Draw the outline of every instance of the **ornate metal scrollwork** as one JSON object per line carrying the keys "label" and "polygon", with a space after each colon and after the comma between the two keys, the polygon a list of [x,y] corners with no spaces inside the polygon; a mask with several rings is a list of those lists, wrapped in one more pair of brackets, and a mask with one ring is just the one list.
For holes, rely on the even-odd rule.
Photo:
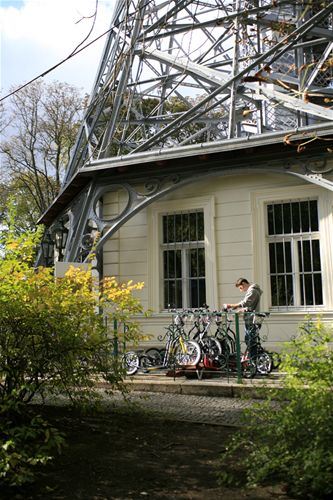
{"label": "ornate metal scrollwork", "polygon": [[330,165],[327,159],[328,158],[319,158],[315,159],[309,159],[306,163],[305,165],[306,171],[311,173],[312,174],[325,174],[329,173],[333,171],[333,161]]}

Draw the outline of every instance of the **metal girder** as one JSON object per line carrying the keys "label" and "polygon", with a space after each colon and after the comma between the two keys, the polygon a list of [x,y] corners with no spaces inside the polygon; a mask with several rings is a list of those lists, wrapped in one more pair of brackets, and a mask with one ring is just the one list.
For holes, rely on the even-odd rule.
{"label": "metal girder", "polygon": [[[275,81],[278,85],[279,80],[272,80],[269,75],[259,79],[257,84],[245,82],[242,83],[243,92],[239,91],[243,98],[246,99],[245,88],[253,92],[249,97],[255,100],[273,100],[288,108],[301,111],[308,114],[329,120],[333,120],[333,110],[303,100],[303,94],[298,98],[281,91],[271,88]],[[222,85],[233,88],[236,79],[231,78],[230,84],[217,70],[177,58],[172,57],[157,50],[151,51],[148,50],[144,52],[146,56],[165,62],[189,74],[194,75],[205,82],[215,86]],[[331,44],[330,51],[333,48],[333,44]],[[326,52],[326,59],[329,52]],[[292,87],[289,91],[293,92]],[[235,106],[233,108],[235,114]]]}
{"label": "metal girder", "polygon": [[[319,7],[309,5],[307,1],[225,0],[189,1],[135,0],[131,2],[117,0],[109,34],[86,113],[70,163],[65,183],[80,169],[95,159],[121,157],[142,151],[176,148],[184,142],[193,144],[222,138],[243,137],[245,141],[250,131],[237,111],[245,102],[250,104],[252,134],[258,134],[295,127],[308,123],[315,117],[316,121],[332,120],[332,110],[324,101],[310,95],[304,102],[302,98],[304,70],[310,77],[311,88],[326,90],[332,77],[330,34],[332,30],[333,3],[328,1],[318,3]],[[270,88],[263,81],[251,82],[246,80],[264,72],[268,67],[272,74],[279,73],[279,80],[286,88]],[[170,117],[167,123],[162,124],[157,118],[167,113]],[[149,82],[154,82],[154,97],[150,96]],[[216,118],[226,113],[220,125],[216,125]],[[238,44],[232,44],[231,36],[237,36]],[[214,70],[220,75],[210,82]],[[150,122],[149,117],[156,118],[155,125]],[[181,129],[182,133],[177,137],[176,131]],[[250,102],[254,93],[257,100]],[[206,124],[199,123],[202,116]],[[204,132],[198,133],[199,129],[205,127]],[[180,65],[179,55],[184,59]],[[258,94],[264,102],[258,101]]]}
{"label": "metal girder", "polygon": [[[306,126],[305,136],[318,133],[333,122],[332,100],[333,60],[333,2],[326,0],[315,2],[287,0],[169,0],[117,0],[110,29],[93,88],[68,168],[60,198],[71,189],[78,176],[81,183],[85,173],[90,180],[80,194],[73,187],[73,201],[59,214],[57,202],[50,207],[50,213],[58,212],[50,226],[51,233],[60,219],[70,230],[62,258],[66,260],[81,260],[87,257],[89,233],[102,233],[96,248],[101,249],[106,239],[134,214],[171,190],[209,175],[224,175],[233,171],[260,171],[250,164],[249,169],[232,164],[219,169],[185,174],[179,164],[173,173],[179,181],[172,183],[167,175],[158,172],[159,158],[172,161],[194,155],[200,150],[206,155],[244,149],[251,143],[256,147],[283,142],[283,138]],[[96,198],[101,201],[106,188],[111,191],[122,188],[130,203],[117,220],[104,221],[98,212]],[[331,190],[332,185],[325,173],[312,172],[299,166],[284,170],[280,163],[272,170],[292,174]],[[110,170],[124,167],[139,172],[135,182],[144,184],[147,177],[156,179],[155,187],[139,193],[132,181],[124,176],[116,181]],[[157,162],[153,170],[142,166],[146,161]]]}

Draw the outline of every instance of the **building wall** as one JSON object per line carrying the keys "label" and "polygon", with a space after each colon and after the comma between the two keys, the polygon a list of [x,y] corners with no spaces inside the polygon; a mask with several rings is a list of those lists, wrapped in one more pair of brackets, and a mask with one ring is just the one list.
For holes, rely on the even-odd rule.
{"label": "building wall", "polygon": [[[242,276],[260,284],[264,292],[261,304],[261,310],[270,310],[270,290],[268,271],[268,254],[265,239],[265,202],[298,199],[317,198],[319,206],[321,251],[325,306],[321,307],[295,310],[271,310],[271,315],[261,331],[268,336],[267,346],[278,347],[296,333],[297,326],[304,318],[307,313],[314,315],[321,313],[325,321],[333,321],[333,300],[332,293],[333,259],[332,255],[333,223],[332,216],[333,192],[285,174],[247,175],[216,177],[193,183],[177,190],[143,210],[126,223],[104,246],[104,275],[114,275],[121,281],[131,280],[144,282],[146,286],[139,295],[144,307],[153,311],[152,316],[142,321],[144,331],[153,336],[146,344],[156,344],[157,336],[164,332],[163,328],[170,322],[171,314],[162,310],[161,304],[160,217],[162,213],[203,207],[205,216],[206,248],[206,280],[207,302],[212,310],[219,309],[224,302],[239,302],[241,295],[234,285],[237,278]],[[106,217],[119,212],[126,203],[125,193],[111,194],[104,198],[104,213]]]}

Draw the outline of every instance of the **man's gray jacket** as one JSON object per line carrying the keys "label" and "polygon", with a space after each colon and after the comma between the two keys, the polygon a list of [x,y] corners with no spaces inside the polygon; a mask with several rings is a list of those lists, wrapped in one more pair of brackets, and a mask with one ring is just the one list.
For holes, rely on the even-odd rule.
{"label": "man's gray jacket", "polygon": [[250,312],[255,311],[259,311],[260,309],[260,298],[262,294],[263,293],[258,284],[252,284],[248,289],[244,298],[240,303],[240,307],[244,308],[248,311]]}

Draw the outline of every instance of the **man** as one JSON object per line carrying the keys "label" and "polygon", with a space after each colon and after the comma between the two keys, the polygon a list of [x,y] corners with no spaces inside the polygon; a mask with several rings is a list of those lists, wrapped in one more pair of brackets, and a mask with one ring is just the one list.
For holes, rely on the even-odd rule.
{"label": "man", "polygon": [[245,292],[245,296],[239,303],[231,304],[225,304],[226,309],[237,309],[244,312],[245,332],[245,341],[251,358],[256,356],[255,342],[252,341],[252,337],[256,330],[253,324],[253,316],[245,313],[249,313],[260,310],[260,298],[263,293],[258,284],[250,284],[248,280],[244,278],[240,278],[236,281],[235,285],[239,290],[241,292]]}
{"label": "man", "polygon": [[239,290],[241,292],[246,292],[244,299],[238,303],[234,304],[226,304],[226,308],[231,309],[241,309],[245,311],[243,312],[248,312],[259,311],[260,298],[263,293],[258,284],[250,284],[246,278],[240,278],[236,281],[235,285]]}

